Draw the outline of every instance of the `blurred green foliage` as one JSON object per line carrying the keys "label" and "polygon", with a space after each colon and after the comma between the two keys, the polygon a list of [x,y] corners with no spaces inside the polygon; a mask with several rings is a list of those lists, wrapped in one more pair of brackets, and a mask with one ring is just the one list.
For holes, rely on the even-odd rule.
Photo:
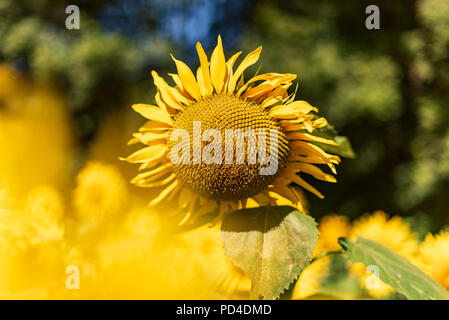
{"label": "blurred green foliage", "polygon": [[[107,2],[102,0],[92,1],[79,1],[81,16],[81,27],[78,31],[65,29],[65,19],[69,16],[64,12],[69,3],[65,1],[40,0],[36,1],[18,0],[0,0],[0,56],[9,61],[13,61],[39,80],[56,80],[66,92],[70,106],[77,120],[79,137],[86,141],[90,138],[108,111],[130,102],[128,96],[136,90],[143,100],[150,99],[148,77],[150,66],[165,66],[168,62],[167,53],[170,49],[170,41],[148,32],[147,36],[137,40],[127,36],[119,31],[111,31],[104,29],[96,17]],[[147,29],[151,32],[151,25]]]}
{"label": "blurred green foliage", "polygon": [[[332,1],[306,2],[300,1],[258,1],[251,10],[249,26],[241,40],[247,50],[263,43],[263,71],[275,71],[299,73],[298,98],[307,100],[317,106],[342,135],[348,136],[357,155],[357,159],[346,159],[340,167],[337,185],[319,185],[327,198],[323,201],[312,200],[312,212],[319,215],[334,211],[352,217],[381,208],[389,213],[420,217],[412,219],[418,232],[423,223],[433,229],[449,221],[449,185],[448,176],[449,157],[449,2],[444,0],[390,1],[366,1],[350,0],[343,3]],[[380,30],[366,30],[365,25],[365,9],[371,3],[380,8]]]}
{"label": "blurred green foliage", "polygon": [[[169,58],[170,51],[198,66],[191,39],[198,38],[210,49],[218,33],[223,34],[225,49],[229,55],[235,49],[248,51],[263,44],[262,71],[289,72],[299,74],[298,99],[303,99],[318,107],[340,134],[349,138],[357,155],[356,159],[345,159],[340,167],[337,185],[317,184],[326,196],[324,202],[309,196],[312,213],[317,217],[334,211],[354,218],[366,211],[382,209],[390,213],[410,216],[418,231],[421,224],[429,224],[433,230],[449,221],[449,4],[448,0],[346,1],[250,1],[238,6],[239,1],[225,0],[210,2],[199,0],[168,1],[156,0],[112,1],[78,1],[82,16],[80,30],[65,30],[67,0],[0,0],[0,60],[11,61],[38,79],[55,79],[65,91],[77,125],[80,140],[87,144],[110,110],[125,107],[133,102],[153,102],[154,89],[148,75],[151,68],[163,73],[176,71]],[[380,30],[366,30],[365,25],[365,8],[372,3],[380,7]]]}

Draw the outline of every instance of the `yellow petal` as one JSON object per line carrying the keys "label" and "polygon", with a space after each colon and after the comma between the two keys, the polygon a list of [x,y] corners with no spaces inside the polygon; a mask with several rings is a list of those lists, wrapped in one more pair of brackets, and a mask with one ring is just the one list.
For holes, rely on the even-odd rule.
{"label": "yellow petal", "polygon": [[237,59],[240,55],[242,52],[240,51],[235,54],[226,62],[226,66],[227,70],[225,83],[224,92],[228,92],[228,86],[232,78],[233,72],[233,67]]}
{"label": "yellow petal", "polygon": [[327,120],[324,118],[319,118],[313,121],[313,128],[321,128],[327,126],[328,124]]}
{"label": "yellow petal", "polygon": [[306,114],[312,111],[318,112],[318,109],[312,106],[308,103],[305,101],[294,101],[294,102],[287,105],[282,105],[273,107],[270,111],[270,115],[273,117],[283,119],[288,119],[293,118],[300,113],[305,114]]}
{"label": "yellow petal", "polygon": [[339,144],[333,140],[320,137],[312,135],[312,134],[300,132],[291,132],[286,135],[287,139],[292,140],[305,140],[317,142],[335,146],[338,146]]}
{"label": "yellow petal", "polygon": [[308,203],[302,188],[294,185],[289,185],[289,189],[294,193],[297,200],[293,204],[293,206],[303,213],[308,215]]}
{"label": "yellow petal", "polygon": [[238,52],[231,57],[231,58],[225,63],[232,68],[233,68],[234,65],[237,59],[240,55],[243,52],[241,51]]}
{"label": "yellow petal", "polygon": [[192,207],[192,205],[190,205],[188,210],[187,211],[185,215],[178,223],[179,226],[183,226],[190,218],[192,214],[193,210],[191,209]]}
{"label": "yellow petal", "polygon": [[178,71],[179,78],[181,79],[183,87],[194,99],[199,100],[201,96],[200,90],[198,84],[194,75],[190,68],[183,62],[174,58],[172,54],[171,56],[175,63]]}
{"label": "yellow petal", "polygon": [[325,198],[324,197],[319,191],[305,181],[297,175],[294,175],[291,180],[299,185],[305,189],[313,193],[321,199]]}
{"label": "yellow petal", "polygon": [[[275,180],[275,182],[274,186],[269,189],[278,194],[284,198],[288,199],[290,202],[295,203],[297,200],[295,193],[290,190],[288,186],[281,183],[277,184]],[[269,192],[269,196],[273,198],[273,195],[271,192]],[[274,197],[274,198],[278,198],[279,197]]]}
{"label": "yellow petal", "polygon": [[156,71],[152,71],[151,73],[153,77],[154,81],[155,86],[156,85],[160,92],[161,96],[165,103],[166,103],[171,107],[176,109],[183,110],[184,106],[182,105],[181,100],[185,102],[186,104],[185,98],[181,95],[176,95],[176,89],[171,87],[160,77],[159,76]]}
{"label": "yellow petal", "polygon": [[246,202],[244,208],[253,208],[258,207],[260,206],[258,202],[254,199],[253,198],[250,198],[246,199]]}
{"label": "yellow petal", "polygon": [[267,108],[284,101],[284,97],[287,93],[285,89],[281,87],[277,87],[277,88],[273,90],[270,94],[265,97],[261,104],[263,108]]}
{"label": "yellow petal", "polygon": [[275,199],[275,203],[280,206],[286,205],[290,205],[294,202],[293,201],[284,197],[278,193],[274,191],[274,188],[273,188],[269,190],[273,190],[273,191],[269,191],[269,195],[273,198]]}
{"label": "yellow petal", "polygon": [[321,118],[314,120],[310,120],[314,117],[310,115],[303,115],[299,114],[297,115],[292,115],[286,116],[280,121],[280,125],[282,126],[285,131],[293,131],[306,130],[311,132],[315,129],[324,127],[328,125],[326,118]]}
{"label": "yellow petal", "polygon": [[331,159],[324,159],[321,157],[313,155],[302,156],[300,155],[292,155],[290,156],[289,157],[289,161],[294,162],[294,161],[318,164],[326,164],[332,171],[335,175],[337,173],[336,169]]}
{"label": "yellow petal", "polygon": [[191,219],[192,223],[196,221],[202,215],[210,213],[215,210],[217,206],[217,202],[208,199],[200,198],[200,207],[195,212]]}
{"label": "yellow petal", "polygon": [[143,143],[146,144],[154,143],[159,140],[165,140],[169,137],[169,133],[167,132],[147,132],[145,133],[134,133],[133,136]]}
{"label": "yellow petal", "polygon": [[174,91],[175,96],[173,97],[178,98],[176,97],[181,96],[180,100],[178,100],[186,105],[189,105],[193,99],[191,95],[185,90],[184,85],[183,85],[181,80],[177,74],[173,74],[169,73],[170,76],[172,77],[176,84],[175,88],[171,87],[170,91]]}
{"label": "yellow petal", "polygon": [[301,120],[300,122],[295,124],[291,122],[289,125],[287,122],[285,122],[281,121],[281,125],[284,130],[287,131],[293,131],[306,130],[306,127],[304,123],[304,119],[299,119]]}
{"label": "yellow petal", "polygon": [[207,91],[203,75],[202,66],[198,67],[196,75],[197,75],[197,79],[201,93],[202,96],[204,97],[208,95],[208,91]]}
{"label": "yellow petal", "polygon": [[172,126],[165,123],[162,123],[157,121],[149,120],[143,125],[139,128],[139,132],[156,131],[166,131],[170,129],[171,127]]}
{"label": "yellow petal", "polygon": [[265,73],[267,74],[262,74],[254,77],[247,81],[247,83],[238,90],[237,95],[238,96],[239,96],[253,83],[257,81],[260,81],[265,80],[266,85],[267,84],[271,84],[274,88],[286,83],[289,84],[292,80],[296,78],[296,74],[290,74],[270,73]]}
{"label": "yellow petal", "polygon": [[297,82],[296,86],[295,91],[289,95],[288,96],[284,103],[287,104],[288,104],[292,103],[295,99],[296,94],[298,90],[299,85],[298,84]]}
{"label": "yellow petal", "polygon": [[176,189],[176,188],[180,182],[177,180],[176,180],[171,184],[158,195],[158,197],[154,198],[149,204],[149,206],[154,206],[158,204],[168,196],[172,191]]}
{"label": "yellow petal", "polygon": [[129,140],[127,144],[130,145],[132,145],[140,142],[140,139],[136,138],[133,138]]}
{"label": "yellow petal", "polygon": [[160,90],[158,90],[155,95],[156,104],[163,110],[168,113],[172,115],[174,115],[178,113],[177,109],[170,107],[163,101],[161,97]]}
{"label": "yellow petal", "polygon": [[131,183],[136,184],[140,183],[139,182],[144,180],[150,182],[148,181],[153,181],[165,175],[170,172],[171,172],[172,168],[172,164],[169,162],[165,163],[152,170],[142,173],[139,174],[131,180]]}
{"label": "yellow petal", "polygon": [[161,108],[152,105],[142,104],[135,104],[131,106],[135,111],[139,113],[146,118],[155,121],[171,125],[173,124],[173,121],[168,113],[163,111]]}
{"label": "yellow petal", "polygon": [[176,177],[176,175],[177,174],[173,173],[172,174],[162,180],[154,182],[151,182],[147,180],[145,181],[141,181],[138,185],[141,187],[148,187],[146,188],[158,187],[166,185],[173,181]]}
{"label": "yellow petal", "polygon": [[169,75],[174,81],[176,85],[177,86],[182,90],[184,90],[184,88],[181,80],[178,75],[179,74],[175,74],[169,73]]}
{"label": "yellow petal", "polygon": [[185,208],[190,203],[194,200],[196,199],[190,188],[186,187],[184,187],[181,192],[178,200],[178,204],[180,208]]}
{"label": "yellow petal", "polygon": [[257,62],[259,58],[262,48],[261,46],[247,55],[236,70],[231,79],[228,88],[228,92],[230,93],[234,92],[238,79],[242,76],[243,72],[249,67]]}
{"label": "yellow petal", "polygon": [[[334,173],[335,169],[332,163],[339,163],[340,159],[338,156],[330,155],[325,152],[320,148],[312,144],[307,143],[302,141],[292,141],[290,144],[292,152],[308,157],[312,156],[313,157],[318,157],[331,168]],[[291,159],[296,159],[293,157],[288,157]],[[297,161],[293,160],[291,161]],[[300,161],[302,160],[297,160]]]}
{"label": "yellow petal", "polygon": [[[226,71],[224,83],[224,86],[222,90],[225,93],[229,91],[227,89],[231,78],[233,73],[233,69],[231,65],[232,64],[236,62],[231,60],[237,55],[232,56],[225,65],[226,67]],[[229,63],[230,62],[232,63]]]}
{"label": "yellow petal", "polygon": [[290,145],[292,152],[303,155],[315,155],[328,160],[327,156],[326,158],[326,153],[320,148],[315,146],[315,145],[308,143],[304,141],[298,141],[294,140],[296,141],[291,141],[289,145]]}
{"label": "yellow petal", "polygon": [[252,100],[256,100],[262,96],[267,94],[272,91],[273,87],[272,86],[267,84],[265,85],[262,84],[247,90],[243,96],[244,99],[248,98]]}
{"label": "yellow petal", "polygon": [[126,160],[127,161],[131,163],[142,163],[153,160],[154,159],[158,159],[162,157],[163,155],[167,150],[167,146],[164,144],[160,144],[156,145],[150,146],[139,150],[127,157]]}
{"label": "yellow petal", "polygon": [[170,201],[174,201],[174,197],[175,199],[183,187],[183,185],[182,183],[178,183],[175,187],[170,193],[167,197],[166,200]]}
{"label": "yellow petal", "polygon": [[211,95],[213,93],[213,89],[209,68],[209,63],[206,55],[200,43],[201,42],[197,42],[196,47],[200,61],[202,77],[204,82],[205,95],[204,93],[203,96],[207,95]]}
{"label": "yellow petal", "polygon": [[324,173],[322,170],[315,166],[311,164],[305,163],[291,163],[288,165],[292,168],[294,168],[293,171],[298,171],[306,173],[311,175],[317,179],[324,181],[325,181],[334,183],[338,181],[331,175]]}
{"label": "yellow petal", "polygon": [[224,85],[224,81],[226,76],[226,63],[222,45],[221,36],[218,37],[217,45],[212,54],[211,59],[211,63],[210,70],[212,83],[217,93],[221,93],[223,89]]}

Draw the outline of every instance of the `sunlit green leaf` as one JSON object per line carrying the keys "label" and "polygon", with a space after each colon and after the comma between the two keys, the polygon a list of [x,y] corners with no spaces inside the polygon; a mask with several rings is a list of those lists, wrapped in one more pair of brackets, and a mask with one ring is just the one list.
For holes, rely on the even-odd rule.
{"label": "sunlit green leaf", "polygon": [[235,211],[225,217],[222,226],[221,238],[227,254],[236,265],[247,273],[252,282],[251,299],[276,299],[300,273],[309,263],[317,240],[318,233],[314,219],[301,213],[292,207],[284,206],[277,207],[262,207]]}
{"label": "sunlit green leaf", "polygon": [[398,292],[402,294],[409,299],[418,300],[445,300],[449,299],[449,292],[435,281],[426,275],[419,269],[406,260],[387,248],[375,242],[359,237],[355,243],[345,238],[339,239],[339,243],[349,258],[351,262],[361,262],[366,266],[374,266],[378,268],[379,272],[379,278]]}

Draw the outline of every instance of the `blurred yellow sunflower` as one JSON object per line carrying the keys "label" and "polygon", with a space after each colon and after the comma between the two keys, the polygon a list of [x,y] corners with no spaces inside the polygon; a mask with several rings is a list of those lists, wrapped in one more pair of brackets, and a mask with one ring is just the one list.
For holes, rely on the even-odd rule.
{"label": "blurred yellow sunflower", "polygon": [[[53,186],[61,190],[68,187],[72,161],[73,141],[71,131],[71,125],[67,108],[64,100],[55,87],[49,84],[35,84],[21,74],[10,65],[5,63],[0,63],[0,155],[0,188],[7,188],[9,193],[17,200],[34,188],[41,185]],[[30,155],[34,156],[30,162]]]}
{"label": "blurred yellow sunflower", "polygon": [[322,280],[329,274],[330,264],[330,257],[324,257],[314,261],[308,266],[304,270],[301,274],[293,290],[292,295],[292,299],[296,300],[305,299],[319,293],[321,288]]}
{"label": "blurred yellow sunflower", "polygon": [[[383,211],[377,211],[370,215],[365,215],[353,223],[350,238],[355,241],[358,236],[362,237],[366,239],[374,241],[388,248],[409,261],[414,259],[418,248],[418,242],[416,234],[412,233],[409,225],[403,221],[401,217],[396,216],[391,218]],[[392,288],[377,278],[373,279],[373,272],[370,272],[362,263],[355,263],[351,265],[351,271],[360,276],[360,284],[374,297],[381,298],[395,291]]]}
{"label": "blurred yellow sunflower", "polygon": [[333,214],[324,217],[320,220],[318,230],[319,228],[319,235],[318,239],[317,244],[314,251],[314,256],[321,254],[326,252],[339,250],[341,249],[338,243],[338,238],[343,237],[349,236],[351,226],[348,220],[345,216],[341,216]]}
{"label": "blurred yellow sunflower", "polygon": [[[220,36],[209,61],[199,41],[196,46],[200,64],[195,75],[186,64],[172,57],[176,65],[178,74],[169,74],[175,83],[174,87],[170,86],[153,70],[152,74],[157,90],[155,97],[157,105],[135,104],[132,108],[149,120],[134,134],[130,144],[141,142],[147,146],[125,158],[128,162],[140,164],[139,170],[143,171],[131,181],[140,187],[162,187],[160,194],[151,201],[149,205],[156,205],[165,200],[178,199],[178,205],[184,212],[183,222],[218,208],[219,217],[230,207],[235,209],[245,207],[249,201],[261,205],[276,202],[275,194],[287,200],[294,206],[300,203],[302,197],[299,186],[322,198],[322,194],[303,179],[298,173],[307,173],[322,181],[337,182],[333,176],[322,171],[316,164],[326,164],[335,175],[335,165],[341,161],[339,157],[327,153],[314,143],[337,145],[335,141],[312,135],[313,129],[326,127],[327,121],[314,115],[319,110],[304,101],[294,101],[295,95],[287,92],[296,76],[292,74],[270,73],[256,75],[245,82],[243,72],[258,61],[262,46],[247,55],[234,71],[234,64],[241,53],[239,51],[226,61]],[[268,146],[277,164],[276,170],[263,175],[260,171],[268,166],[266,161],[267,153],[259,152],[256,161],[255,154],[256,138],[247,132],[258,131],[257,142],[258,149]],[[222,149],[226,150],[226,161],[222,157]],[[231,139],[229,150],[226,143]]]}
{"label": "blurred yellow sunflower", "polygon": [[[250,280],[241,270],[235,267],[226,255],[222,244],[219,238],[220,229],[216,227],[212,228],[205,226],[174,235],[171,231],[163,230],[161,218],[148,211],[148,208],[139,206],[128,212],[113,236],[100,238],[93,255],[89,250],[92,245],[90,240],[85,242],[85,262],[76,261],[84,269],[90,261],[96,270],[92,273],[93,280],[90,289],[85,285],[83,290],[91,290],[90,294],[94,297],[98,297],[110,299],[206,299],[249,298]],[[100,292],[95,291],[100,287],[104,289]]]}
{"label": "blurred yellow sunflower", "polygon": [[77,176],[77,186],[74,192],[74,198],[73,200],[76,211],[79,217],[96,220],[100,220],[105,217],[118,213],[123,209],[127,199],[127,188],[126,183],[118,169],[114,166],[97,162],[89,162]]}
{"label": "blurred yellow sunflower", "polygon": [[417,263],[421,269],[447,289],[449,289],[449,232],[443,231],[436,235],[428,234],[419,248]]}
{"label": "blurred yellow sunflower", "polygon": [[185,242],[190,251],[195,253],[189,257],[191,263],[195,264],[199,277],[203,278],[224,297],[231,298],[235,298],[248,299],[251,286],[251,283],[244,271],[234,266],[234,265],[225,253],[225,250],[219,237],[220,233],[220,228],[216,227],[210,227],[202,226],[180,236]]}
{"label": "blurred yellow sunflower", "polygon": [[32,190],[27,197],[23,212],[22,220],[23,236],[27,239],[30,244],[34,244],[47,243],[53,241],[58,241],[62,239],[64,234],[64,227],[61,222],[64,212],[64,207],[62,197],[57,191],[52,188],[42,186]]}
{"label": "blurred yellow sunflower", "polygon": [[[338,238],[348,236],[350,232],[350,223],[346,217],[333,214],[321,218],[318,228],[319,232],[319,237],[313,255],[316,258],[322,254],[332,251],[336,251],[340,249],[338,242]],[[317,259],[304,269],[297,281],[292,294],[292,299],[304,299],[320,293],[321,285],[322,282],[329,274],[331,266],[331,256],[325,256]]]}

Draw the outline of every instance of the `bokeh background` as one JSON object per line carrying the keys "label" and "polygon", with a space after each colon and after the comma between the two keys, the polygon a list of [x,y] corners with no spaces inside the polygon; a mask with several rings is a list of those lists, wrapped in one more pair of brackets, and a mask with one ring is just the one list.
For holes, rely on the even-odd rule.
{"label": "bokeh background", "polygon": [[[0,60],[9,62],[37,82],[49,82],[57,86],[66,103],[73,126],[74,138],[78,148],[75,166],[83,163],[83,153],[99,133],[102,126],[113,114],[121,112],[128,120],[116,124],[116,130],[133,131],[140,123],[129,107],[131,103],[142,102],[153,103],[154,87],[149,76],[150,70],[157,69],[162,74],[176,71],[168,52],[191,65],[199,65],[194,48],[197,40],[210,50],[216,42],[217,34],[221,34],[227,54],[239,50],[248,51],[263,44],[262,71],[290,72],[299,74],[298,98],[306,100],[317,106],[342,135],[348,136],[357,155],[356,159],[345,160],[339,170],[337,186],[324,183],[318,186],[326,195],[326,202],[309,196],[313,216],[336,212],[353,218],[362,212],[382,209],[393,214],[411,216],[435,230],[449,220],[449,2],[442,0],[358,1],[257,1],[222,0],[218,1],[182,0],[77,1],[81,11],[81,30],[65,30],[65,9],[71,2],[56,0],[0,0]],[[382,24],[380,30],[366,30],[365,25],[365,7],[370,4],[379,5]],[[114,140],[125,135],[118,134],[109,141],[119,150],[124,141]],[[115,155],[104,155],[108,161],[116,162]],[[123,156],[130,151],[123,147]]]}
{"label": "bokeh background", "polygon": [[[338,170],[338,184],[313,182],[326,197],[323,201],[308,193],[310,213],[317,218],[330,213],[337,213],[353,219],[365,212],[384,210],[392,215],[403,216],[421,236],[430,231],[437,231],[449,222],[449,5],[448,0],[336,1],[179,0],[81,0],[75,1],[49,0],[0,0],[0,183],[7,185],[15,195],[44,183],[50,184],[64,194],[76,187],[76,175],[91,159],[115,166],[127,182],[136,173],[135,168],[117,159],[134,151],[125,143],[144,121],[129,106],[134,103],[154,103],[155,88],[149,74],[154,68],[161,75],[176,71],[169,52],[193,67],[199,66],[194,44],[200,40],[209,55],[216,43],[217,35],[221,34],[226,55],[241,50],[248,52],[262,44],[261,72],[297,73],[299,78],[297,98],[315,105],[340,134],[348,137],[356,154],[355,159],[344,159]],[[67,31],[65,7],[77,4],[81,11],[81,29]],[[370,3],[380,7],[380,30],[367,30],[365,9]],[[155,194],[147,190],[138,190],[127,184],[127,188],[144,200]],[[36,139],[24,133],[24,128],[36,134]]]}

